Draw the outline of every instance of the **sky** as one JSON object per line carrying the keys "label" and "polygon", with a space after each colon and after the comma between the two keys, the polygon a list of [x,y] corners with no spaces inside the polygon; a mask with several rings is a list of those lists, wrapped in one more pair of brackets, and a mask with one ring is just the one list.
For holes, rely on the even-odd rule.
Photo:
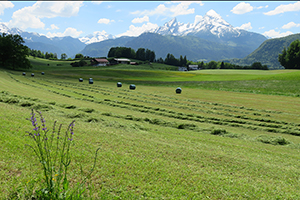
{"label": "sky", "polygon": [[286,36],[292,34],[300,33],[300,1],[0,1],[0,23],[3,23],[10,28],[17,28],[27,32],[35,32],[48,37],[55,37],[70,36],[78,38],[99,32],[113,35],[117,37],[124,36],[137,36],[147,30],[161,26],[176,17],[177,21],[183,23],[193,23],[207,12],[212,9],[216,12],[226,21],[233,26],[241,28],[248,31],[262,34],[269,38],[276,38]]}

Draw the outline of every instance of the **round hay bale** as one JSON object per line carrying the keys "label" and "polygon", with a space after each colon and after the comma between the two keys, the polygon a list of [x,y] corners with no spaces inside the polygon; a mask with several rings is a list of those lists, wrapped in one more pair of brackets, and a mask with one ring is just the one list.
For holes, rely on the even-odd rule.
{"label": "round hay bale", "polygon": [[34,73],[32,73],[31,76],[34,77]]}
{"label": "round hay bale", "polygon": [[81,78],[79,78],[79,82],[83,82],[83,79]]}
{"label": "round hay bale", "polygon": [[122,87],[122,83],[120,82],[118,82],[117,85],[117,87]]}
{"label": "round hay bale", "polygon": [[91,77],[89,80],[89,84],[93,84],[93,79]]}
{"label": "round hay bale", "polygon": [[44,75],[44,72],[41,72],[41,75]]}
{"label": "round hay bale", "polygon": [[135,90],[136,88],[137,87],[133,84],[130,84],[129,88],[132,90]]}
{"label": "round hay bale", "polygon": [[176,90],[177,95],[178,94],[181,94],[182,90],[179,86]]}
{"label": "round hay bale", "polygon": [[21,74],[24,76],[27,74],[24,72]]}

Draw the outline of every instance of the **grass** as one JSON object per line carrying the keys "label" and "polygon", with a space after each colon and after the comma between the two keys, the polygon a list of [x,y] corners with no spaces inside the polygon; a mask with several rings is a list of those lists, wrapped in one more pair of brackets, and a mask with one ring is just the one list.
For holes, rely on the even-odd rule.
{"label": "grass", "polygon": [[[25,135],[31,124],[25,119],[30,117],[31,108],[38,108],[51,125],[55,120],[61,123],[76,121],[72,159],[70,166],[70,183],[72,187],[81,180],[81,171],[87,175],[92,164],[95,150],[100,147],[97,164],[90,180],[85,198],[96,199],[275,199],[299,199],[299,180],[300,168],[299,159],[300,143],[299,100],[297,85],[298,71],[287,70],[273,71],[207,70],[192,72],[174,72],[166,68],[145,70],[142,65],[139,69],[120,70],[116,68],[104,69],[90,67],[78,68],[71,68],[67,61],[47,61],[35,58],[34,68],[27,73],[34,72],[36,77],[22,76],[21,72],[0,70],[0,146],[0,198],[4,199],[18,191],[24,191],[25,186],[42,178],[38,162],[34,162],[34,155],[25,145],[30,141]],[[183,89],[182,94],[176,94],[175,90],[178,85]],[[131,83],[137,84],[136,90],[128,90]],[[88,84],[87,78],[94,78],[94,84]],[[119,89],[116,84],[120,80],[124,84]],[[85,79],[81,84],[78,80],[79,76]],[[267,87],[263,92],[257,87]],[[45,76],[41,75],[39,71],[45,71]],[[294,82],[295,86],[285,84]]]}

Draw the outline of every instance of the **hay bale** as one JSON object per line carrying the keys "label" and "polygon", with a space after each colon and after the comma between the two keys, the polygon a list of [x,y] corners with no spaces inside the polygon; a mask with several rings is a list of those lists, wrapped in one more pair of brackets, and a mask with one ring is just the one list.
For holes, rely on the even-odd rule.
{"label": "hay bale", "polygon": [[177,89],[176,87],[176,92],[177,94],[181,94],[182,90],[179,86]]}
{"label": "hay bale", "polygon": [[118,82],[117,85],[117,87],[122,87],[122,83],[120,82]]}
{"label": "hay bale", "polygon": [[132,90],[135,90],[136,88],[137,87],[133,84],[130,84],[129,88]]}

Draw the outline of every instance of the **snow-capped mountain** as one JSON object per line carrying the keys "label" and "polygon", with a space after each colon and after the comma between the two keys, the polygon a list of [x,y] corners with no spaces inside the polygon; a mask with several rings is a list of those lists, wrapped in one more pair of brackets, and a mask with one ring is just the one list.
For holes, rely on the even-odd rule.
{"label": "snow-capped mountain", "polygon": [[166,23],[162,26],[155,29],[149,31],[149,32],[156,33],[163,35],[173,35],[177,36],[196,35],[200,32],[209,32],[219,38],[224,36],[229,33],[234,36],[237,37],[240,35],[243,30],[234,27],[227,22],[218,14],[213,10],[211,9],[202,17],[196,22],[194,23],[189,23],[185,24],[183,23],[177,22],[176,18],[174,18],[170,21]]}
{"label": "snow-capped mountain", "polygon": [[92,44],[90,43],[100,42],[104,40],[111,39],[117,38],[116,37],[112,35],[107,33],[104,31],[97,31],[92,34],[90,34],[84,37],[78,38],[80,41],[86,44]]}

